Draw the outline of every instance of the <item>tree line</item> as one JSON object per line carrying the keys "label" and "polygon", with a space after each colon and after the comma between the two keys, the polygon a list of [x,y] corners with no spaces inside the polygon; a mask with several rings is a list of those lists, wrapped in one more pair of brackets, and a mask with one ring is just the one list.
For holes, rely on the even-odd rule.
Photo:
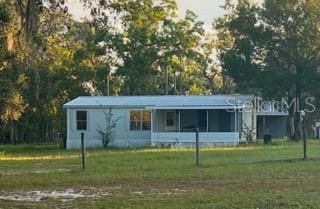
{"label": "tree line", "polygon": [[[250,93],[268,98],[299,98],[302,102],[305,97],[317,97],[320,91],[318,87],[319,75],[319,45],[320,0],[265,0],[261,6],[248,0],[240,0],[236,3],[227,0],[223,6],[227,14],[213,21],[212,30],[208,30],[193,11],[186,11],[184,18],[178,18],[178,9],[176,0],[106,0],[100,1],[78,0],[90,13],[90,18],[83,21],[73,19],[65,0],[0,0],[0,143],[25,143],[53,141],[65,132],[65,115],[62,105],[68,101],[80,95],[167,95],[184,94],[207,95],[225,93]],[[291,138],[298,138],[300,114],[290,109]],[[316,114],[312,114],[309,121],[312,121]]]}

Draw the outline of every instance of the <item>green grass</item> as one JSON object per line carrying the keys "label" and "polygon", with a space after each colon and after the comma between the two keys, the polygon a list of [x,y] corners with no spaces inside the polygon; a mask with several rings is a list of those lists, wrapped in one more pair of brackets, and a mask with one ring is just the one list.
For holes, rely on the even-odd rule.
{"label": "green grass", "polygon": [[261,144],[228,148],[205,149],[201,151],[201,165],[198,169],[195,165],[194,151],[186,149],[164,150],[155,149],[125,150],[88,150],[87,171],[81,171],[81,160],[79,151],[64,151],[53,145],[47,146],[0,146],[0,196],[6,196],[12,192],[20,194],[35,190],[46,191],[73,189],[87,190],[93,193],[97,191],[108,191],[110,195],[98,198],[87,197],[65,202],[60,199],[46,198],[39,202],[21,202],[0,200],[0,208],[133,208],[142,209],[157,208],[161,209],[174,208],[201,208],[224,209],[237,208],[241,209],[298,208],[320,208],[320,141],[310,141],[308,149],[309,160],[305,161],[301,160],[302,154],[302,143],[277,142],[269,147]]}

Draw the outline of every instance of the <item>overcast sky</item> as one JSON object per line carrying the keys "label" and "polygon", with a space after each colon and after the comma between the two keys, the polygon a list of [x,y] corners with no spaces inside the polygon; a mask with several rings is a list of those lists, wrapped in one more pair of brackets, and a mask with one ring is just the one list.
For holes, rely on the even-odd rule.
{"label": "overcast sky", "polygon": [[200,20],[205,22],[207,26],[208,25],[212,25],[211,24],[216,17],[222,16],[225,12],[220,6],[224,4],[225,0],[178,0],[179,11],[179,15],[183,17],[187,9],[194,11],[199,17]]}
{"label": "overcast sky", "polygon": [[[213,23],[214,18],[218,17],[224,14],[224,10],[219,7],[224,4],[224,0],[177,0],[179,9],[179,14],[182,18],[184,15],[186,10],[188,9],[193,11],[198,15],[200,20],[205,22],[206,26],[211,26],[212,21]],[[71,13],[77,18],[86,17],[84,16],[89,15],[89,11],[84,11],[80,4],[76,2],[78,2],[78,0],[69,0],[68,3],[69,8]]]}

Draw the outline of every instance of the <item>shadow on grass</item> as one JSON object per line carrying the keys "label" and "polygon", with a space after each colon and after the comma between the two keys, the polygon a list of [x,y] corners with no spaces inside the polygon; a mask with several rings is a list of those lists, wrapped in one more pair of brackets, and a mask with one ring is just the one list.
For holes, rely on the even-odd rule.
{"label": "shadow on grass", "polygon": [[292,163],[301,162],[316,161],[320,161],[320,158],[307,158],[306,160],[302,158],[289,158],[291,159],[286,159],[270,160],[253,161],[251,161],[241,162],[244,164],[257,164],[274,163]]}

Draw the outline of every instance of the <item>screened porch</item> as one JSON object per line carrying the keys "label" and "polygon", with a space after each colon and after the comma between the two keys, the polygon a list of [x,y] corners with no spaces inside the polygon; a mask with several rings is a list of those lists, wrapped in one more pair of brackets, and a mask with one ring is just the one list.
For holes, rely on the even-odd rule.
{"label": "screened porch", "polygon": [[238,143],[241,131],[240,130],[242,118],[241,112],[233,110],[219,109],[201,110],[153,110],[152,117],[152,144],[154,145],[166,143],[176,144],[187,143],[194,143],[196,129],[199,128],[200,134],[200,142],[205,143],[224,143],[233,144]]}

